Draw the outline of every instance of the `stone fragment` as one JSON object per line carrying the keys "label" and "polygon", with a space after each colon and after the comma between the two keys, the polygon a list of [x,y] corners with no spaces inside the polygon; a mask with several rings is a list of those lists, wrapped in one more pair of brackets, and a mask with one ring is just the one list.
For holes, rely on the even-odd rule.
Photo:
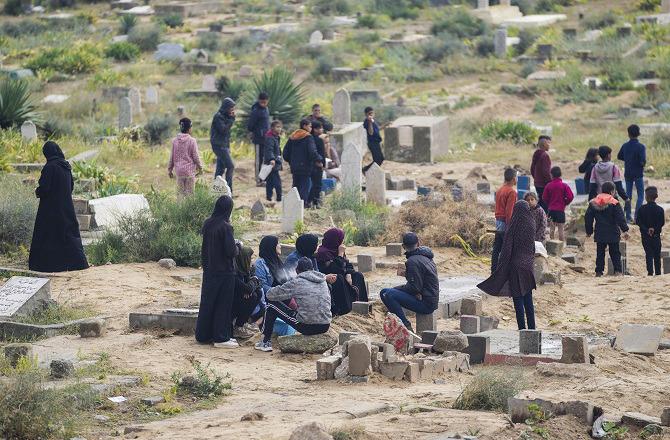
{"label": "stone fragment", "polygon": [[370,338],[367,336],[357,336],[347,342],[347,352],[349,359],[349,374],[352,376],[368,376],[371,372],[371,347]]}
{"label": "stone fragment", "polygon": [[495,317],[481,316],[480,317],[480,332],[488,331],[493,329],[497,329],[499,324],[499,319]]}
{"label": "stone fragment", "polygon": [[367,316],[372,314],[372,302],[371,302],[356,301],[352,303],[352,312],[356,314],[365,315]]}
{"label": "stone fragment", "polygon": [[424,331],[429,330],[437,330],[437,314],[434,312],[429,314],[422,314],[416,313],[416,325],[415,329],[418,335]]}
{"label": "stone fragment", "polygon": [[419,359],[419,363],[420,375],[421,380],[428,380],[432,379],[434,370],[434,361],[427,359]]}
{"label": "stone fragment", "polygon": [[386,244],[386,256],[401,256],[403,255],[403,251],[402,244],[400,243],[390,243]]}
{"label": "stone fragment", "polygon": [[328,357],[317,360],[316,364],[317,374],[317,380],[331,380],[335,378],[335,371],[342,361],[342,357],[334,355]]}
{"label": "stone fragment", "polygon": [[588,345],[585,337],[576,335],[564,335],[561,337],[562,345],[562,351],[561,362],[566,364],[581,363],[589,364],[589,354]]}
{"label": "stone fragment", "polygon": [[358,332],[352,332],[344,331],[339,333],[338,338],[338,343],[339,345],[343,345],[349,340],[355,336],[360,335],[360,333]]}
{"label": "stone fragment", "polygon": [[334,375],[335,379],[342,379],[348,375],[349,369],[349,357],[347,356],[342,359],[342,360],[339,366],[336,367]]}
{"label": "stone fragment", "polygon": [[257,200],[252,206],[250,216],[252,220],[260,221],[264,221],[266,218],[266,211],[264,206],[260,200]]}
{"label": "stone fragment", "polygon": [[372,345],[371,348],[371,355],[370,359],[371,363],[371,368],[373,372],[379,372],[379,355],[380,347],[376,345]]}
{"label": "stone fragment", "polygon": [[465,298],[461,299],[460,313],[463,315],[467,315],[480,316],[482,313],[482,303],[481,299],[474,297]]}
{"label": "stone fragment", "polygon": [[542,334],[540,330],[534,330],[524,329],[519,331],[519,352],[522,354],[541,354]]}
{"label": "stone fragment", "polygon": [[165,401],[165,400],[163,396],[151,396],[149,397],[143,398],[141,399],[141,403],[148,406],[155,406]]}
{"label": "stone fragment", "polygon": [[620,327],[616,339],[615,348],[631,353],[647,355],[654,355],[657,350],[664,330],[663,326],[657,325],[625,324]]}
{"label": "stone fragment", "polygon": [[158,261],[158,265],[163,268],[168,269],[172,269],[176,267],[176,263],[173,259],[169,258],[163,258]]}
{"label": "stone fragment", "polygon": [[462,333],[466,334],[472,334],[479,333],[480,329],[480,320],[479,316],[465,315],[461,315],[460,322],[460,329]]}
{"label": "stone fragment", "polygon": [[406,371],[409,366],[409,362],[405,361],[400,361],[396,362],[384,362],[380,363],[380,370],[381,374],[393,380],[402,380],[404,377]]}
{"label": "stone fragment", "polygon": [[562,260],[563,260],[571,264],[576,264],[576,254],[572,253],[566,253],[561,256]]}
{"label": "stone fragment", "polygon": [[476,364],[483,363],[485,359],[486,355],[490,353],[490,337],[486,336],[467,335],[468,342],[468,346],[462,351],[470,356],[470,364]]}
{"label": "stone fragment", "polygon": [[246,414],[241,417],[240,421],[246,422],[255,421],[260,421],[264,419],[264,414],[259,412],[251,412]]}
{"label": "stone fragment", "polygon": [[461,309],[462,301],[463,300],[459,299],[458,300],[447,302],[447,309],[445,313],[444,318],[450,318],[456,315],[461,313]]}
{"label": "stone fragment", "polygon": [[374,256],[365,254],[358,254],[357,259],[358,271],[364,273],[370,272],[374,271],[376,267],[375,262]]}
{"label": "stone fragment", "polygon": [[392,344],[386,343],[385,342],[382,346],[383,351],[382,352],[382,360],[383,362],[392,363],[397,361],[398,357],[395,348]]}
{"label": "stone fragment", "polygon": [[661,415],[661,425],[664,426],[670,426],[670,407],[665,407]]}
{"label": "stone fragment", "polygon": [[468,337],[460,331],[440,331],[433,344],[433,350],[438,353],[443,353],[449,351],[454,351],[459,352],[468,347]]}
{"label": "stone fragment", "polygon": [[421,333],[421,338],[422,336],[421,342],[424,344],[433,345],[436,338],[438,334],[438,332],[433,330],[426,330]]}
{"label": "stone fragment", "polygon": [[58,379],[67,377],[71,376],[74,372],[74,367],[73,362],[68,360],[62,359],[53,359],[50,364],[50,368],[51,376]]}
{"label": "stone fragment", "polygon": [[661,418],[657,417],[650,416],[645,414],[634,412],[625,412],[622,416],[621,423],[625,425],[631,425],[641,427],[643,428],[648,425],[651,424],[661,425]]}
{"label": "stone fragment", "polygon": [[411,383],[417,382],[421,378],[420,373],[420,367],[418,362],[410,362],[405,372],[404,380],[408,381]]}
{"label": "stone fragment", "polygon": [[545,244],[545,248],[548,254],[552,256],[559,257],[563,255],[564,242],[559,240],[547,240]]}
{"label": "stone fragment", "polygon": [[323,353],[332,348],[337,344],[337,339],[327,332],[326,334],[314,335],[309,336],[300,334],[285,336],[280,336],[277,340],[278,349],[283,353],[298,353],[319,354]]}
{"label": "stone fragment", "polygon": [[333,440],[333,438],[328,432],[326,428],[322,424],[315,422],[304,424],[295,429],[289,439],[290,440]]}
{"label": "stone fragment", "polygon": [[483,194],[490,194],[491,190],[490,182],[485,181],[483,182],[478,182],[477,185],[477,192]]}
{"label": "stone fragment", "polygon": [[32,358],[33,354],[32,349],[32,345],[25,343],[10,343],[4,347],[4,353],[5,359],[9,362],[12,367],[16,367],[20,359],[24,357],[27,358]]}
{"label": "stone fragment", "polygon": [[106,326],[105,319],[98,318],[79,322],[79,331],[80,337],[84,338],[88,338],[99,337],[104,336],[106,332]]}

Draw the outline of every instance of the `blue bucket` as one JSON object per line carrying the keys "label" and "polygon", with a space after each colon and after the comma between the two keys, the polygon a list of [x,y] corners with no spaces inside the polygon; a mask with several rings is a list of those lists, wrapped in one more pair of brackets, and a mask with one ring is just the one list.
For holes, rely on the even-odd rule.
{"label": "blue bucket", "polygon": [[323,179],[322,180],[322,189],[325,193],[329,193],[335,190],[336,184],[336,179],[332,178],[325,178]]}
{"label": "blue bucket", "polygon": [[517,186],[518,190],[522,190],[529,191],[530,189],[530,185],[531,177],[526,175],[522,175],[517,177]]}
{"label": "blue bucket", "polygon": [[586,195],[587,193],[584,178],[579,177],[581,178],[576,178],[575,181],[576,191],[578,195]]}
{"label": "blue bucket", "polygon": [[523,200],[524,196],[530,191],[526,190],[518,190],[517,193],[517,199],[519,200]]}

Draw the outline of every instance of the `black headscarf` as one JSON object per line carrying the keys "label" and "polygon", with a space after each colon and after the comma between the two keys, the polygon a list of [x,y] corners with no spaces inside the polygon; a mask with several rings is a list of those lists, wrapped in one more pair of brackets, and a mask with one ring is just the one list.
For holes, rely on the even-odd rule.
{"label": "black headscarf", "polygon": [[243,246],[241,247],[237,256],[235,260],[237,270],[245,274],[251,274],[251,269],[252,267],[251,262],[252,256],[254,252],[250,247]]}
{"label": "black headscarf", "polygon": [[303,234],[298,237],[296,241],[296,249],[301,256],[309,258],[312,258],[318,246],[318,236],[314,234]]}
{"label": "black headscarf", "polygon": [[277,253],[276,248],[279,242],[278,237],[271,235],[269,236],[264,236],[261,240],[259,246],[259,257],[263,259],[270,270],[272,275],[275,280],[282,278],[281,270],[282,268],[282,263]]}
{"label": "black headscarf", "polygon": [[229,196],[225,195],[220,197],[217,201],[215,205],[214,210],[211,216],[213,218],[218,218],[222,217],[226,222],[230,222],[231,215],[233,207],[233,199]]}
{"label": "black headscarf", "polygon": [[44,156],[48,162],[56,161],[59,165],[69,170],[72,169],[70,165],[65,159],[64,153],[57,143],[52,141],[48,141],[44,143],[42,150]]}

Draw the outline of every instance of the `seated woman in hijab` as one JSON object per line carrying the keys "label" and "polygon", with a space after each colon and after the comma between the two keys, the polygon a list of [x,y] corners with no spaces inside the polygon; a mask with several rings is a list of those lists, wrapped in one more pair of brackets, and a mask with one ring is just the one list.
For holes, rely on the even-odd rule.
{"label": "seated woman in hijab", "polygon": [[361,273],[354,270],[352,264],[347,260],[344,243],[345,234],[342,229],[332,228],[325,232],[321,245],[318,249],[316,255],[319,270],[325,274],[333,274],[337,276],[336,280],[331,284],[332,308],[333,315],[343,315],[350,312],[354,301],[368,301],[368,295],[364,277]]}
{"label": "seated woman in hijab", "polygon": [[288,272],[294,273],[299,259],[305,257],[312,261],[313,267],[317,269],[317,263],[314,255],[317,249],[318,243],[318,237],[314,234],[301,234],[296,241],[296,250],[289,254],[285,261],[284,266]]}
{"label": "seated woman in hijab", "polygon": [[39,185],[35,191],[36,197],[40,199],[34,227],[29,258],[29,269],[44,272],[58,272],[85,269],[89,267],[84,253],[77,220],[72,199],[73,181],[70,164],[66,161],[63,152],[55,142],[47,141],[43,146],[43,153],[47,161],[41,172]]}
{"label": "seated woman in hijab", "polygon": [[503,243],[498,265],[494,273],[487,279],[477,286],[483,291],[491,295],[512,297],[519,330],[526,329],[535,329],[535,317],[532,293],[536,286],[533,270],[535,251],[535,219],[528,203],[524,199],[515,203],[511,219],[504,236]]}
{"label": "seated woman in hijab", "polygon": [[235,291],[235,295],[233,305],[233,317],[234,323],[233,338],[246,339],[251,338],[255,333],[252,326],[248,324],[250,318],[254,309],[258,306],[262,292],[260,280],[255,274],[255,269],[252,264],[252,256],[254,252],[250,247],[241,246],[235,261],[236,270]]}

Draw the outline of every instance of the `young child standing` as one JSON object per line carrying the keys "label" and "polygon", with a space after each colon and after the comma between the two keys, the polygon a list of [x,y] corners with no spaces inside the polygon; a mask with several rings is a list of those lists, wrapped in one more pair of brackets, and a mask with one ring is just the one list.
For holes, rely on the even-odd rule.
{"label": "young child standing", "polygon": [[516,170],[509,168],[504,171],[504,183],[497,191],[495,197],[495,223],[496,227],[495,238],[493,246],[491,264],[491,273],[495,272],[498,260],[501,251],[505,233],[511,219],[514,206],[517,200],[517,194],[515,187],[517,180],[517,175]]}
{"label": "young child standing", "polygon": [[[605,268],[605,252],[609,247],[609,254],[612,260],[614,268],[614,275],[623,276],[621,254],[619,245],[622,231],[626,240],[628,239],[628,227],[623,210],[618,200],[614,197],[615,191],[615,185],[611,182],[604,182],[602,186],[602,193],[590,201],[585,217],[585,230],[588,238],[593,235],[597,246],[596,267],[595,271],[597,277],[602,276]],[[595,234],[594,231],[594,220],[595,222]]]}
{"label": "young child standing", "polygon": [[178,190],[179,196],[186,196],[192,194],[194,190],[196,174],[202,173],[202,166],[199,155],[196,139],[191,136],[192,122],[189,118],[184,118],[179,121],[180,127],[180,134],[173,139],[171,153],[168,168],[168,174],[171,179],[176,174]]}
{"label": "young child standing", "polygon": [[532,213],[534,217],[536,225],[535,234],[535,241],[538,241],[544,243],[546,239],[547,219],[546,213],[544,211],[539,205],[537,195],[533,192],[528,191],[524,196],[524,200],[529,204]]}
{"label": "young child standing", "polygon": [[655,271],[655,275],[661,275],[661,232],[665,222],[665,214],[664,209],[657,205],[655,201],[658,197],[658,191],[656,187],[650,185],[645,191],[646,204],[640,207],[637,213],[636,223],[640,229],[643,247],[645,252],[647,270],[649,276],[653,276]]}
{"label": "young child standing", "polygon": [[555,166],[551,170],[552,181],[545,186],[542,198],[548,209],[548,216],[550,220],[550,237],[553,241],[555,237],[555,230],[558,229],[558,240],[565,241],[564,228],[566,221],[565,208],[574,200],[574,194],[568,185],[563,182],[561,178],[562,174],[560,167]]}
{"label": "young child standing", "polygon": [[368,148],[371,152],[373,161],[369,164],[362,168],[364,175],[374,163],[377,163],[380,167],[384,161],[384,157],[381,146],[382,139],[380,133],[380,128],[374,118],[376,113],[372,107],[368,107],[364,108],[365,118],[363,126],[366,131]]}

